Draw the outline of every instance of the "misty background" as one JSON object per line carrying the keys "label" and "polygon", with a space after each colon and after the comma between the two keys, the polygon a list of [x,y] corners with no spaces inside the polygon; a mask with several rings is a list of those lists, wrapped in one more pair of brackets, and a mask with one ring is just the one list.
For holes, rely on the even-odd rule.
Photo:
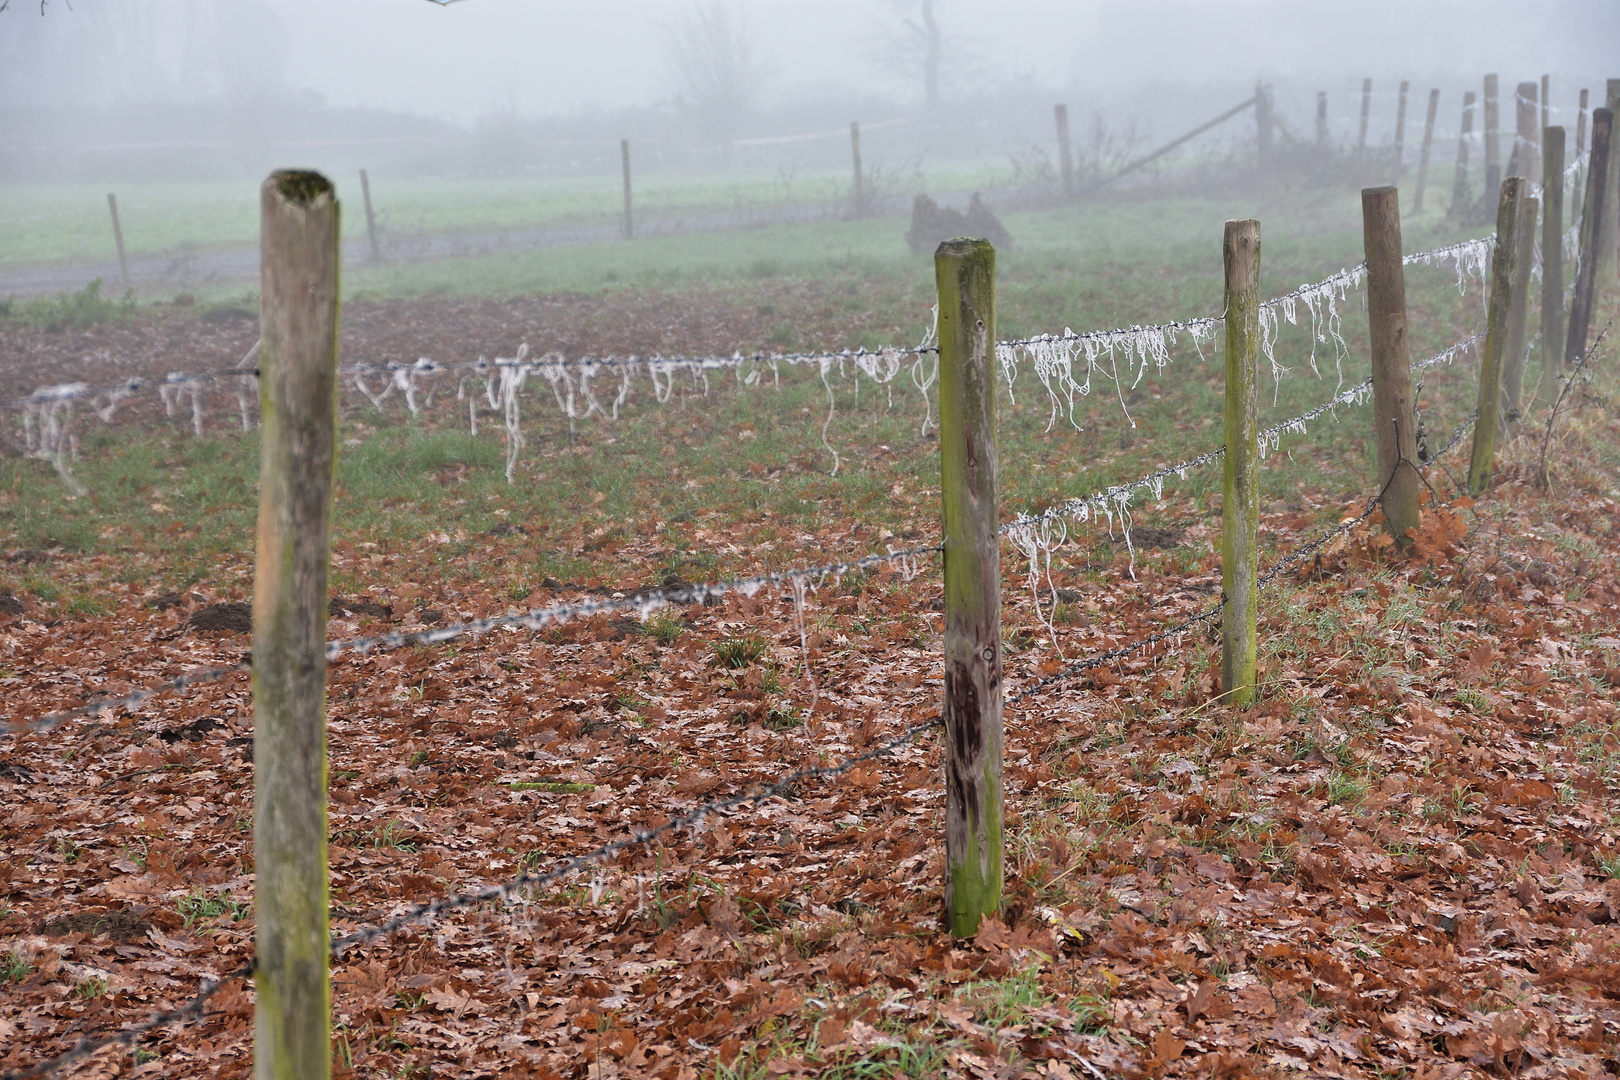
{"label": "misty background", "polygon": [[[1312,3],[1244,0],[845,0],[680,3],[667,0],[602,0],[586,5],[516,0],[466,0],[443,7],[423,0],[78,0],[12,0],[0,18],[0,183],[255,180],[274,167],[313,166],[339,175],[367,166],[374,178],[617,174],[620,138],[631,139],[638,172],[775,172],[848,168],[850,120],[862,121],[866,162],[899,174],[958,164],[1030,167],[1053,143],[1051,105],[1067,102],[1082,156],[1090,139],[1117,156],[1164,141],[1251,95],[1257,79],[1271,83],[1282,122],[1309,135],[1318,91],[1327,91],[1334,138],[1352,138],[1363,76],[1375,80],[1370,141],[1387,143],[1393,133],[1397,81],[1413,80],[1408,126],[1420,125],[1428,87],[1443,89],[1439,129],[1454,134],[1462,89],[1477,89],[1483,72],[1500,71],[1505,94],[1517,81],[1551,75],[1553,122],[1573,123],[1577,87],[1599,88],[1620,33],[1620,5],[1610,0]],[[1225,125],[1203,141],[1202,152],[1253,138],[1253,123]]]}

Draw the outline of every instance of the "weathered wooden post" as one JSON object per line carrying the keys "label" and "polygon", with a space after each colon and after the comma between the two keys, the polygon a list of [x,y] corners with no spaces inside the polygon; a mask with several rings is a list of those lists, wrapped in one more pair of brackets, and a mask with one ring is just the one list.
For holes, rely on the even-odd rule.
{"label": "weathered wooden post", "polygon": [[861,154],[859,122],[852,120],[850,128],[853,165],[852,214],[856,217],[863,217],[867,210]]}
{"label": "weathered wooden post", "polygon": [[949,932],[960,938],[976,934],[982,916],[999,912],[1003,879],[1002,697],[1004,672],[1001,640],[995,394],[995,251],[986,239],[952,239],[940,244],[935,254],[940,371],[940,432],[944,554],[944,718],[946,730],[946,909]]}
{"label": "weathered wooden post", "polygon": [[1398,104],[1393,156],[1394,162],[1391,184],[1398,184],[1403,171],[1404,159],[1404,140],[1410,81],[1402,80],[1399,85]]}
{"label": "weathered wooden post", "polygon": [[1512,286],[1520,256],[1516,244],[1526,183],[1522,178],[1510,177],[1501,182],[1488,312],[1487,335],[1482,357],[1477,406],[1468,482],[1469,492],[1479,494],[1489,485],[1501,407],[1503,355],[1512,300]]}
{"label": "weathered wooden post", "polygon": [[1468,189],[1469,142],[1472,132],[1476,95],[1470,91],[1465,93],[1462,111],[1461,124],[1452,198],[1448,216],[1455,219],[1467,217],[1469,208]]}
{"label": "weathered wooden post", "polygon": [[1357,148],[1358,154],[1366,151],[1370,111],[1372,85],[1372,78],[1364,78],[1362,86],[1362,94],[1359,129]]}
{"label": "weathered wooden post", "polygon": [[1316,118],[1316,142],[1319,150],[1325,150],[1329,147],[1330,139],[1327,112],[1327,92],[1319,91],[1317,95]]}
{"label": "weathered wooden post", "polygon": [[630,151],[628,139],[621,139],[621,150],[623,195],[623,213],[622,228],[623,238],[628,241],[634,238],[632,208],[632,193]]}
{"label": "weathered wooden post", "polygon": [[1612,115],[1620,111],[1620,79],[1608,79],[1606,85],[1606,108],[1611,112],[1611,130],[1603,207],[1597,222],[1599,242],[1596,246],[1597,254],[1597,282],[1601,285],[1613,282],[1620,251],[1620,202],[1620,156],[1615,153],[1613,144]]}
{"label": "weathered wooden post", "polygon": [[1550,74],[1543,74],[1540,78],[1540,128],[1544,129],[1550,126]]}
{"label": "weathered wooden post", "polygon": [[1516,175],[1538,181],[1541,174],[1537,99],[1537,83],[1526,81],[1517,85],[1515,97],[1515,142],[1512,156],[1517,165]]}
{"label": "weathered wooden post", "polygon": [[1550,406],[1557,399],[1564,341],[1563,206],[1564,199],[1565,129],[1561,126],[1547,126],[1543,132],[1543,179],[1542,242],[1541,349],[1542,366],[1538,397]]}
{"label": "weathered wooden post", "polygon": [[1574,364],[1586,350],[1597,281],[1598,264],[1594,234],[1608,198],[1602,180],[1608,169],[1612,153],[1612,130],[1613,112],[1604,107],[1592,111],[1591,142],[1586,181],[1586,198],[1581,221],[1580,248],[1569,314],[1569,321],[1564,358],[1566,364]]}
{"label": "weathered wooden post", "polygon": [[1226,703],[1244,706],[1254,700],[1257,657],[1258,525],[1259,502],[1258,379],[1261,243],[1260,221],[1252,219],[1226,221],[1223,248],[1225,275],[1225,374],[1222,536],[1222,581],[1225,605],[1222,617],[1222,691]]}
{"label": "weathered wooden post", "polygon": [[1484,141],[1485,191],[1487,200],[1490,192],[1498,191],[1502,177],[1500,151],[1499,80],[1495,73],[1484,76],[1482,126]]}
{"label": "weathered wooden post", "polygon": [[1527,195],[1522,201],[1515,240],[1516,258],[1512,283],[1512,300],[1509,310],[1507,331],[1504,338],[1502,367],[1503,399],[1498,435],[1499,441],[1507,441],[1517,437],[1523,404],[1523,374],[1527,350],[1528,328],[1528,302],[1540,201]]}
{"label": "weathered wooden post", "polygon": [[129,290],[132,286],[126,251],[115,194],[108,193],[107,198],[120,266],[122,283],[125,291]]}
{"label": "weathered wooden post", "polygon": [[[1569,218],[1573,225],[1578,225],[1582,220],[1582,209],[1584,190],[1585,164],[1589,93],[1588,89],[1582,89],[1579,94],[1579,99],[1574,160],[1580,164],[1571,187],[1571,199]],[[1577,244],[1582,241],[1578,233]]]}
{"label": "weathered wooden post", "polygon": [[373,263],[380,261],[380,253],[367,171],[362,168],[359,172],[366,220],[370,258]]}
{"label": "weathered wooden post", "polygon": [[254,846],[257,920],[254,1076],[260,1080],[322,1080],[330,1075],[330,993],[328,971],[327,763],[324,706],[328,560],[336,439],[340,243],[339,210],[332,184],[317,172],[275,172],[261,189],[261,344],[259,363],[263,421],[253,623],[254,776]]}
{"label": "weathered wooden post", "polygon": [[1368,277],[1367,290],[1378,475],[1377,480],[1387,530],[1398,542],[1407,543],[1407,532],[1421,527],[1420,495],[1422,483],[1416,468],[1417,448],[1414,394],[1411,373],[1398,190],[1392,186],[1362,190],[1365,259]]}
{"label": "weathered wooden post", "polygon": [[1261,82],[1257,80],[1254,97],[1257,138],[1257,166],[1262,173],[1270,167],[1273,138],[1274,116],[1272,96],[1268,88]]}
{"label": "weathered wooden post", "polygon": [[1071,149],[1068,113],[1066,104],[1055,104],[1054,115],[1063,195],[1065,199],[1072,199],[1074,195],[1073,172],[1073,162]]}
{"label": "weathered wooden post", "polygon": [[1431,156],[1431,151],[1440,93],[1438,87],[1430,90],[1427,108],[1423,141],[1420,156],[1413,207],[1414,216],[1421,212],[1423,204]]}

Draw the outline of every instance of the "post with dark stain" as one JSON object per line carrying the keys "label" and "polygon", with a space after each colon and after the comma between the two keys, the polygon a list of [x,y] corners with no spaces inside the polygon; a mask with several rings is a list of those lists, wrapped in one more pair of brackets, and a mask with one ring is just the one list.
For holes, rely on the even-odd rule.
{"label": "post with dark stain", "polygon": [[1224,242],[1225,288],[1225,352],[1224,453],[1222,529],[1224,611],[1222,617],[1222,699],[1231,705],[1246,705],[1253,700],[1257,664],[1258,520],[1258,379],[1261,235],[1259,220],[1247,219],[1226,221]]}
{"label": "post with dark stain", "polygon": [[945,910],[948,929],[956,937],[972,937],[984,916],[999,912],[1003,879],[1002,690],[996,429],[994,396],[995,251],[986,239],[951,239],[936,249],[941,418],[940,430],[944,552],[945,628],[944,635],[946,830]]}
{"label": "post with dark stain", "polygon": [[254,851],[256,870],[255,1077],[259,1080],[326,1080],[331,1065],[327,837],[327,767],[325,714],[327,586],[336,447],[340,214],[332,183],[316,172],[276,172],[261,188],[261,389],[263,425],[253,615],[253,678],[255,774]]}
{"label": "post with dark stain", "polygon": [[1467,488],[1471,494],[1479,494],[1488,486],[1491,475],[1499,421],[1502,414],[1502,378],[1512,304],[1513,283],[1517,275],[1518,260],[1529,255],[1518,250],[1519,222],[1524,205],[1526,181],[1519,177],[1508,177],[1501,181],[1487,318],[1487,332],[1481,360],[1477,410]]}
{"label": "post with dark stain", "polygon": [[1408,542],[1407,532],[1421,527],[1420,501],[1421,477],[1417,472],[1416,415],[1410,360],[1398,189],[1388,186],[1363,189],[1364,250],[1368,276],[1367,297],[1373,390],[1378,489],[1383,492],[1382,505],[1387,531],[1401,544]]}

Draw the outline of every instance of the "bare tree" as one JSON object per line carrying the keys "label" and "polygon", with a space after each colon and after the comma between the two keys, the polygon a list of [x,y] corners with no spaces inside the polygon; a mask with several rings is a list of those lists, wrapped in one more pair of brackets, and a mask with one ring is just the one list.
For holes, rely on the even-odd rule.
{"label": "bare tree", "polygon": [[936,11],[942,0],[890,0],[889,6],[901,13],[898,28],[891,24],[884,34],[885,41],[879,48],[883,62],[893,64],[903,72],[907,80],[918,79],[922,84],[925,106],[930,111],[936,110],[940,103],[940,74],[943,54],[950,47],[955,61],[960,61],[961,46],[943,32]]}
{"label": "bare tree", "polygon": [[695,5],[681,22],[667,29],[665,46],[670,80],[676,101],[704,137],[719,145],[729,145],[754,102],[765,73],[755,56],[753,39],[741,14],[735,14],[730,7],[718,2]]}

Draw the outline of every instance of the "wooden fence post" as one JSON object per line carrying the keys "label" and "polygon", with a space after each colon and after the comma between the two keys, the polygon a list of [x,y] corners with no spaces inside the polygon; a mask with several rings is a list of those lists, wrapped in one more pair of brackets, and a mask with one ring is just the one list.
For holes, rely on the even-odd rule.
{"label": "wooden fence post", "polygon": [[1461,126],[1451,205],[1447,215],[1453,218],[1467,217],[1469,208],[1468,187],[1469,141],[1472,132],[1476,95],[1469,90],[1464,96],[1461,120]]}
{"label": "wooden fence post", "polygon": [[1582,89],[1579,94],[1579,99],[1574,160],[1581,164],[1571,188],[1571,203],[1568,217],[1573,225],[1582,222],[1582,206],[1584,191],[1585,164],[1589,93],[1588,89]]}
{"label": "wooden fence post", "polygon": [[861,155],[859,123],[852,120],[850,128],[853,165],[852,214],[856,217],[864,216],[867,208]]}
{"label": "wooden fence post", "polygon": [[257,919],[254,1075],[261,1080],[322,1080],[330,1075],[330,994],[328,972],[327,761],[324,704],[329,543],[336,442],[340,238],[339,210],[332,184],[317,172],[275,172],[261,189],[261,346],[259,362],[263,420],[253,622],[254,775],[254,847]]}
{"label": "wooden fence post", "polygon": [[1408,543],[1407,532],[1421,527],[1421,478],[1416,469],[1417,455],[1415,404],[1410,363],[1398,189],[1392,186],[1363,189],[1364,250],[1368,277],[1367,291],[1378,473],[1376,486],[1383,492],[1382,503],[1386,529],[1400,544]]}
{"label": "wooden fence post", "polygon": [[1273,139],[1274,113],[1271,93],[1262,82],[1257,80],[1254,99],[1257,130],[1257,166],[1262,172],[1270,166]]}
{"label": "wooden fence post", "polygon": [[1540,78],[1540,128],[1544,129],[1550,126],[1550,74],[1543,74]]}
{"label": "wooden fence post", "polygon": [[1258,379],[1261,243],[1260,221],[1252,219],[1226,221],[1223,248],[1225,275],[1225,377],[1222,535],[1224,611],[1222,615],[1222,693],[1227,704],[1242,706],[1254,700],[1257,657],[1258,525]]}
{"label": "wooden fence post", "polygon": [[628,139],[621,139],[621,150],[623,195],[623,212],[622,231],[624,240],[631,240],[634,236],[632,208],[632,196],[630,151]]}
{"label": "wooden fence post", "polygon": [[359,170],[366,219],[370,258],[373,263],[380,261],[380,253],[367,171],[363,169]]}
{"label": "wooden fence post", "polygon": [[[1612,123],[1611,119],[1610,143],[1606,173],[1605,195],[1601,214],[1598,219],[1598,236],[1601,241],[1597,246],[1598,283],[1607,284],[1613,281],[1618,259],[1620,243],[1620,187],[1620,155],[1614,153]],[[1608,79],[1606,86],[1606,106],[1612,115],[1620,111],[1620,79]]]}
{"label": "wooden fence post", "polygon": [[1516,174],[1531,180],[1536,180],[1541,176],[1540,159],[1537,94],[1537,83],[1526,81],[1517,85],[1515,97],[1515,139],[1512,157],[1517,164]]}
{"label": "wooden fence post", "polygon": [[1561,126],[1547,126],[1543,132],[1543,180],[1542,241],[1541,350],[1542,366],[1538,397],[1549,406],[1556,401],[1559,390],[1558,380],[1564,343],[1563,272],[1563,176],[1565,164],[1565,129]]}
{"label": "wooden fence post", "polygon": [[1413,209],[1414,216],[1421,212],[1423,204],[1431,156],[1431,150],[1440,94],[1438,87],[1430,90],[1427,108],[1424,133],[1417,178]]}
{"label": "wooden fence post", "polygon": [[1073,174],[1073,162],[1071,149],[1068,113],[1066,104],[1055,104],[1054,113],[1063,195],[1065,199],[1072,199],[1074,195]]}
{"label": "wooden fence post", "polygon": [[1519,231],[1518,225],[1526,183],[1521,177],[1510,177],[1501,182],[1488,312],[1487,334],[1481,362],[1477,409],[1468,482],[1469,492],[1481,493],[1489,484],[1501,407],[1503,354],[1512,299],[1512,286],[1520,253],[1515,249]]}
{"label": "wooden fence post", "polygon": [[1394,145],[1394,165],[1391,183],[1398,184],[1403,171],[1404,157],[1404,143],[1406,119],[1410,84],[1409,80],[1402,80],[1399,85],[1398,106]]}
{"label": "wooden fence post", "polygon": [[1364,153],[1366,149],[1369,123],[1372,83],[1372,78],[1364,78],[1362,86],[1362,95],[1358,141],[1357,147],[1358,153]]}
{"label": "wooden fence post", "polygon": [[1484,77],[1482,127],[1484,138],[1485,196],[1488,200],[1489,192],[1498,191],[1502,177],[1500,152],[1499,81],[1497,74],[1489,74]]}
{"label": "wooden fence post", "polygon": [[108,193],[107,198],[120,266],[123,287],[126,292],[132,287],[130,273],[115,193]]}
{"label": "wooden fence post", "polygon": [[940,244],[935,255],[940,363],[940,433],[944,552],[944,718],[946,730],[946,909],[949,932],[958,937],[972,937],[983,916],[999,912],[1003,879],[1002,695],[1004,670],[1001,640],[995,392],[995,251],[986,239],[952,239]]}
{"label": "wooden fence post", "polygon": [[1572,293],[1564,359],[1566,364],[1574,364],[1586,350],[1597,280],[1597,262],[1594,233],[1608,197],[1601,179],[1609,168],[1612,153],[1612,110],[1599,108],[1592,111],[1591,142],[1586,181],[1586,198],[1581,221],[1579,252],[1574,287]]}
{"label": "wooden fence post", "polygon": [[1317,95],[1316,122],[1316,142],[1319,150],[1326,150],[1330,143],[1330,138],[1327,114],[1327,92],[1319,91]]}
{"label": "wooden fence post", "polygon": [[1540,204],[1538,199],[1526,195],[1522,202],[1515,241],[1516,257],[1507,330],[1504,338],[1502,368],[1503,397],[1498,439],[1504,441],[1517,438],[1523,403],[1523,373],[1526,359],[1528,331],[1528,300]]}

